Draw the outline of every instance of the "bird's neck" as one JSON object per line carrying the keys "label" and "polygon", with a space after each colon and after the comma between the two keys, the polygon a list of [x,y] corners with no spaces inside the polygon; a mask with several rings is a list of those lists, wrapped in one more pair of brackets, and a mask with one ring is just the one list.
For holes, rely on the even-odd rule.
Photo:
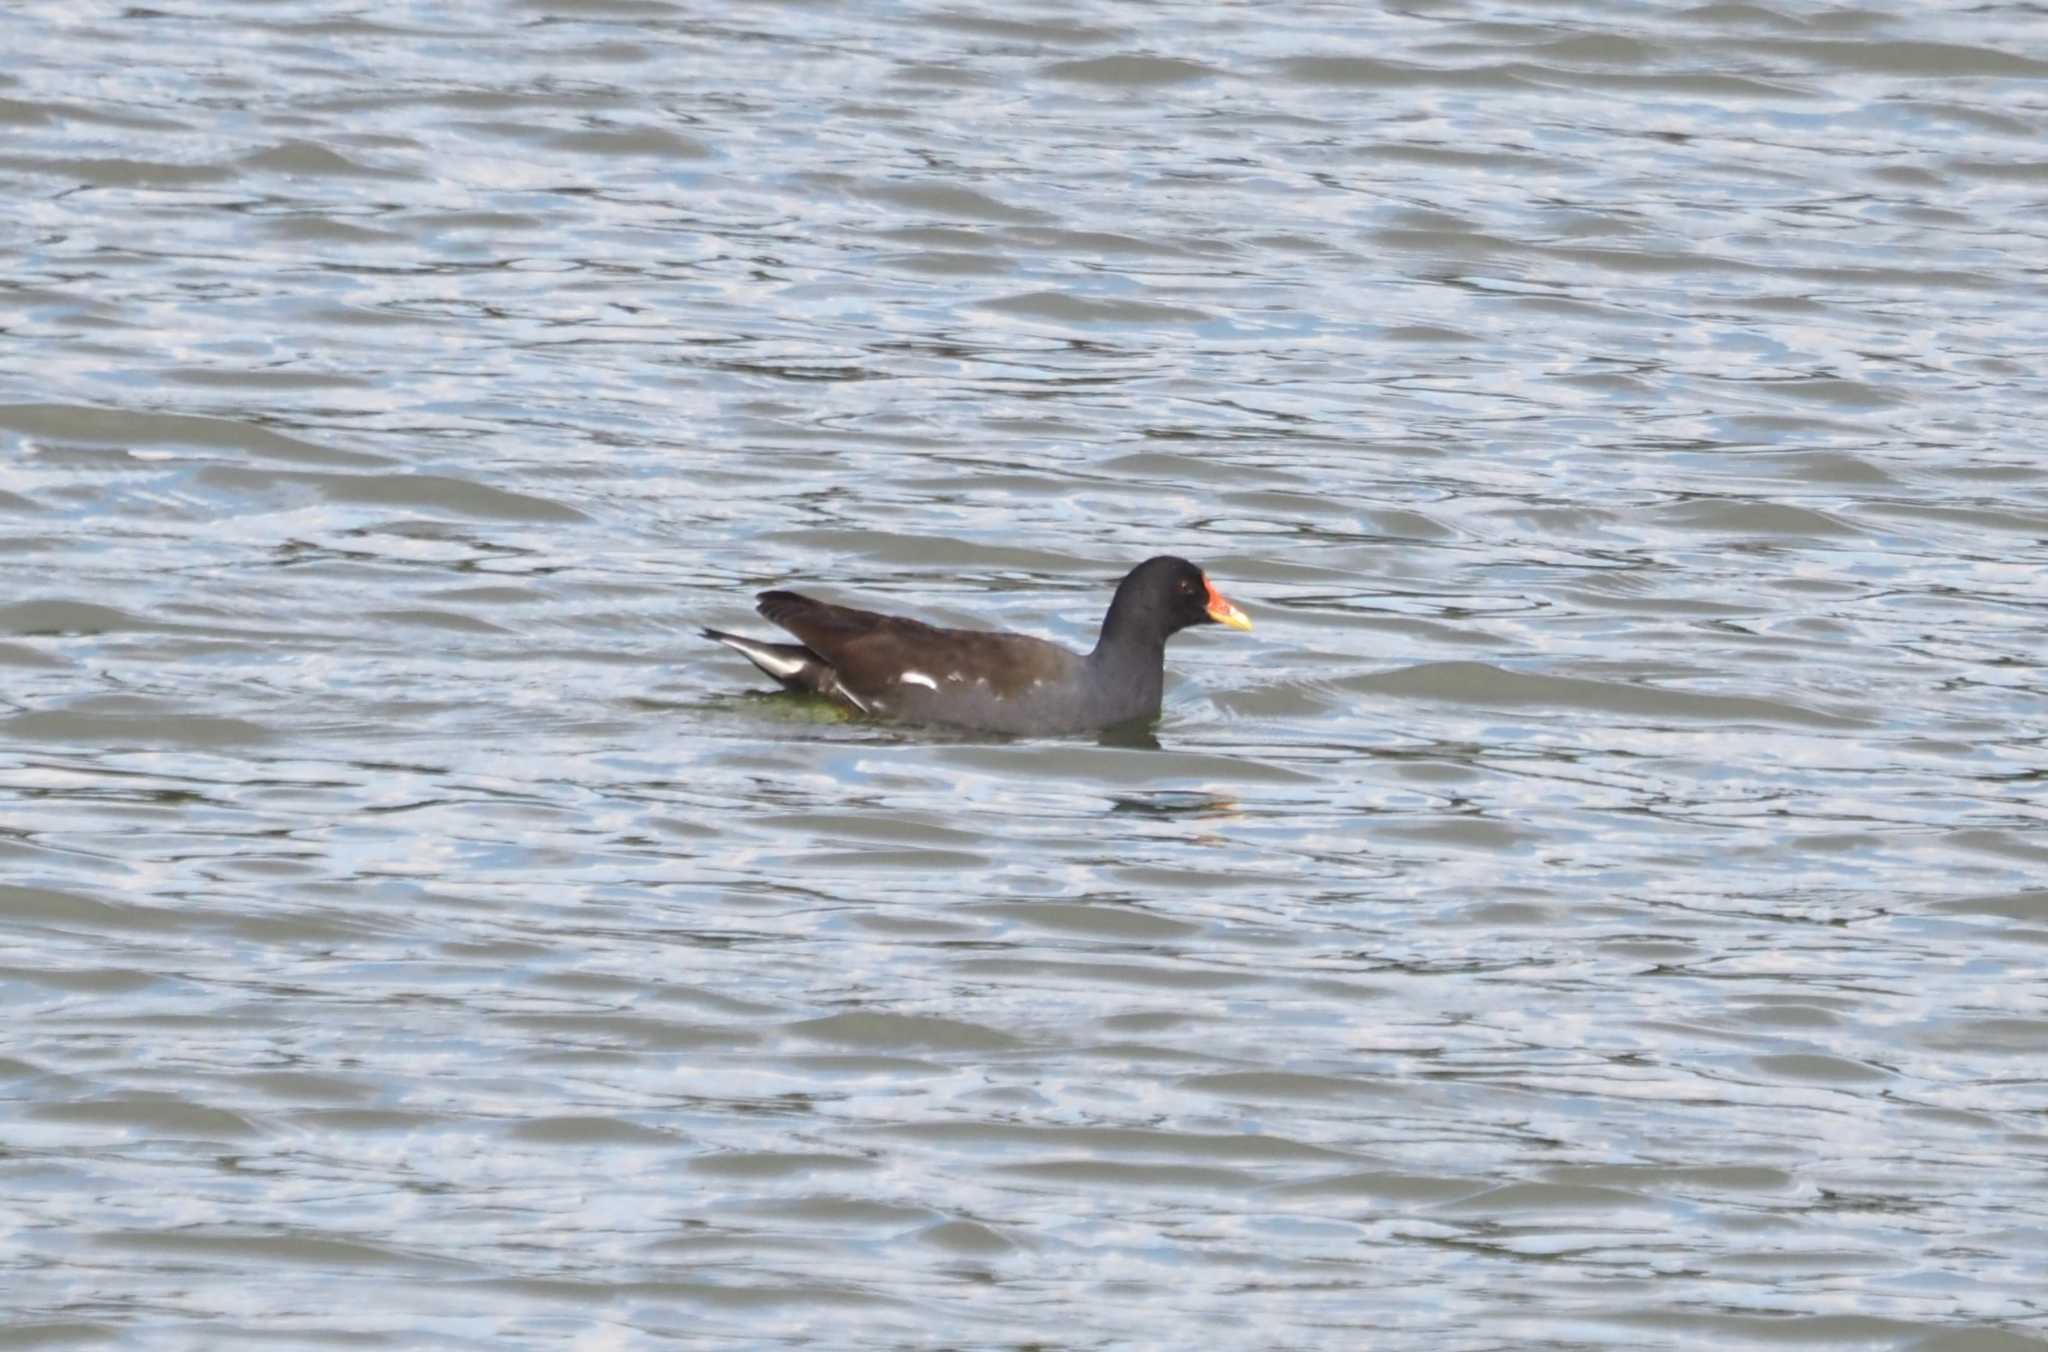
{"label": "bird's neck", "polygon": [[1088,661],[1098,674],[1097,681],[1108,683],[1119,697],[1137,713],[1156,711],[1162,695],[1165,637],[1147,632],[1144,627],[1121,627],[1116,624],[1117,612],[1113,606]]}
{"label": "bird's neck", "polygon": [[1157,633],[1154,626],[1138,622],[1139,616],[1133,613],[1132,603],[1119,591],[1105,616],[1091,658],[1098,663],[1113,660],[1117,654],[1128,653],[1141,658],[1149,654],[1163,655],[1166,640],[1165,635]]}

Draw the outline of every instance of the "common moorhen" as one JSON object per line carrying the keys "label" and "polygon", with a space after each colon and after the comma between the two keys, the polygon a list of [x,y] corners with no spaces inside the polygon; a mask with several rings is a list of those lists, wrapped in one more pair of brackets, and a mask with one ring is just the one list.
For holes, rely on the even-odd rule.
{"label": "common moorhen", "polygon": [[1044,640],[1006,632],[938,628],[910,619],[831,604],[779,589],[758,594],[758,612],[802,641],[798,644],[765,642],[708,628],[702,634],[738,651],[788,689],[819,693],[867,716],[1009,734],[1046,735],[1095,730],[1134,720],[1156,718],[1160,711],[1165,641],[1184,627],[1213,622],[1249,631],[1250,619],[1217,592],[1198,567],[1179,557],[1159,556],[1134,567],[1118,585],[1093,651],[1084,656]]}

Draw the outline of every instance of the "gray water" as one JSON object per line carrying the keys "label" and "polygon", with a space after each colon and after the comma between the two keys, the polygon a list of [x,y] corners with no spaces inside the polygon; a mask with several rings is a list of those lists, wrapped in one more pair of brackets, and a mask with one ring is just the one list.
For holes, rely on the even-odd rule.
{"label": "gray water", "polygon": [[[12,4],[0,23],[0,1248],[0,1346],[236,1347],[1871,1347],[1973,1352],[2042,1345],[2048,1329],[2048,642],[2048,18],[2036,6],[1663,4],[699,6],[655,0],[356,6]],[[1123,569],[1167,550],[1197,559],[1258,628],[1183,634],[1154,738],[998,741],[830,719],[695,635],[701,624],[765,633],[750,596],[767,585],[1086,644]]]}

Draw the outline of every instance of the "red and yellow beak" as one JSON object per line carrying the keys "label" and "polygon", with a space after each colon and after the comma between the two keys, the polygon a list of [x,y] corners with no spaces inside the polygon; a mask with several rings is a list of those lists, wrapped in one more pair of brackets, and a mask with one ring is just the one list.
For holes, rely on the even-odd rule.
{"label": "red and yellow beak", "polygon": [[1253,626],[1248,617],[1233,604],[1223,597],[1204,576],[1208,602],[1206,613],[1210,620],[1243,631],[1250,631]]}

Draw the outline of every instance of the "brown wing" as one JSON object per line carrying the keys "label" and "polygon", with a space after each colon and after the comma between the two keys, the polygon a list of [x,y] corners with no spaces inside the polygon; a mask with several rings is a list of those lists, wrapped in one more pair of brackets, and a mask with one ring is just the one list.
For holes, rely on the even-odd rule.
{"label": "brown wing", "polygon": [[977,686],[1007,698],[1031,689],[1035,682],[1054,682],[1068,676],[1081,659],[1064,648],[1029,636],[1000,632],[940,628],[911,619],[826,603],[787,591],[768,591],[758,597],[758,613],[794,635],[838,671],[841,680],[859,694],[882,692],[901,685],[905,673],[922,674],[938,688]]}
{"label": "brown wing", "polygon": [[911,619],[824,602],[790,591],[772,590],[757,594],[757,610],[761,615],[799,638],[829,660],[832,647],[860,636],[892,630],[906,635],[934,636],[947,632]]}

